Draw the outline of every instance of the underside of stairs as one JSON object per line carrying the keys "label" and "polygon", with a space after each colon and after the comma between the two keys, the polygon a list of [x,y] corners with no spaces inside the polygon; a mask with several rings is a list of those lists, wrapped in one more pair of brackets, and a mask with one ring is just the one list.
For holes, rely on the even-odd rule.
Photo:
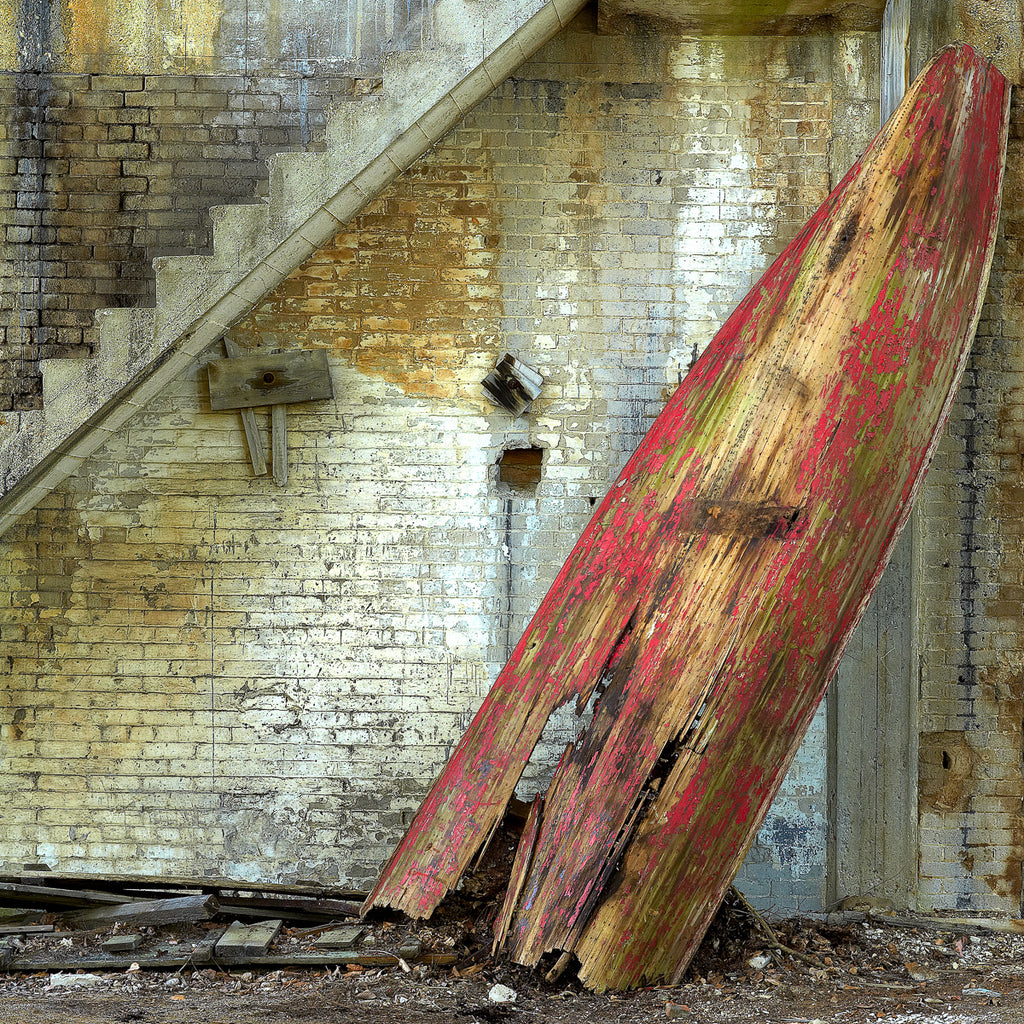
{"label": "underside of stairs", "polygon": [[334,235],[544,43],[568,23],[584,5],[583,0],[440,0],[433,6],[427,46],[386,56],[381,93],[338,106],[329,117],[324,152],[279,154],[270,160],[269,198],[262,204],[213,207],[213,253],[155,259],[156,305],[150,308],[100,310],[96,316],[93,358],[43,361],[43,409],[9,414],[0,430],[0,534],[76,470],[157,393]]}

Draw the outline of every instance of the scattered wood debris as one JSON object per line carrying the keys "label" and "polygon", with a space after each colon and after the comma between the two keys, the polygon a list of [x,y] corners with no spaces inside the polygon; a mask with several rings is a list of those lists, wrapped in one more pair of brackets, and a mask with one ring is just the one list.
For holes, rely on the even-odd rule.
{"label": "scattered wood debris", "polygon": [[235,921],[217,942],[215,948],[217,958],[227,961],[243,961],[265,955],[271,944],[281,931],[283,923],[280,919],[253,924],[245,924]]}
{"label": "scattered wood debris", "polygon": [[[0,933],[19,945],[4,945],[1,967],[9,971],[114,971],[147,970],[178,971],[203,964],[223,968],[388,968],[410,964],[454,966],[459,957],[448,949],[436,950],[384,922],[380,927],[394,932],[393,940],[356,949],[368,926],[357,921],[359,891],[320,885],[265,885],[222,879],[55,875],[40,871],[4,876],[0,886]],[[197,928],[191,941],[161,939],[170,931]],[[98,941],[89,937],[102,929],[115,933]],[[316,922],[315,927],[284,927]]]}
{"label": "scattered wood debris", "polygon": [[[441,905],[430,924],[415,924],[399,914],[376,912],[361,924],[325,921],[317,927],[285,921],[266,951],[230,963],[217,955],[217,946],[233,923],[229,914],[198,922],[133,928],[112,924],[105,935],[69,926],[75,908],[46,912],[50,932],[29,932],[0,941],[0,995],[8,1018],[18,1021],[22,1006],[43,996],[55,1016],[87,1015],[84,1000],[98,999],[105,1019],[160,1019],[177,1005],[192,1017],[258,1024],[276,1013],[285,1019],[317,1021],[352,1019],[400,1024],[422,1024],[427,1012],[436,1024],[464,1024],[466,1020],[535,1019],[551,1024],[635,1024],[670,1017],[708,1024],[741,1020],[800,1021],[863,1019],[895,1014],[896,1020],[918,1020],[922,1012],[975,1010],[964,1020],[981,1019],[988,1006],[1020,1004],[1023,981],[1024,936],[1009,934],[970,935],[947,917],[952,930],[897,928],[857,913],[831,914],[826,920],[777,922],[751,912],[740,894],[730,891],[684,979],[677,986],[646,988],[627,995],[601,996],[582,990],[570,977],[552,985],[536,973],[492,956],[493,923],[505,894],[494,884],[499,868],[507,871],[511,853],[497,835],[480,870]],[[357,931],[352,949],[337,951],[316,946],[320,936],[338,928]],[[107,942],[121,937],[135,948],[106,954]],[[491,993],[516,992],[515,1002],[501,1006]]]}
{"label": "scattered wood debris", "polygon": [[120,892],[65,888],[50,885],[28,884],[11,881],[1,881],[0,886],[0,904],[11,906],[34,907],[93,907],[107,905],[120,905],[132,903],[133,897]]}
{"label": "scattered wood debris", "polygon": [[342,927],[333,927],[320,932],[316,940],[317,947],[323,949],[351,950],[355,946],[366,929],[361,926],[344,926]]}
{"label": "scattered wood debris", "polygon": [[108,954],[114,955],[122,953],[132,952],[142,944],[143,940],[142,936],[137,933],[123,935],[116,935],[104,941],[101,946],[102,950]]}
{"label": "scattered wood debris", "polygon": [[216,915],[221,908],[215,896],[208,894],[152,900],[140,900],[107,908],[99,908],[80,912],[71,916],[71,923],[80,928],[102,928],[108,925],[121,923],[133,925],[165,925],[186,922],[195,922],[208,919]]}
{"label": "scattered wood debris", "polygon": [[876,922],[892,926],[975,935],[998,933],[1024,935],[1024,919],[1016,918],[982,918],[945,917],[934,915],[911,915],[873,914],[869,917]]}

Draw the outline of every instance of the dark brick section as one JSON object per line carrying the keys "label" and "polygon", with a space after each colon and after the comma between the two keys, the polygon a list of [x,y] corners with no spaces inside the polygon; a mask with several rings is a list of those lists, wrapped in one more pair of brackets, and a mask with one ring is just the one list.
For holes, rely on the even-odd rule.
{"label": "dark brick section", "polygon": [[154,303],[153,257],[202,251],[211,245],[210,207],[221,204],[254,201],[266,187],[265,159],[275,152],[312,146],[322,134],[327,106],[364,90],[367,83],[339,75],[309,78],[161,75],[53,75],[29,73],[0,75],[0,100],[7,112],[5,130],[0,137],[0,268],[0,410],[36,408],[40,403],[39,359],[90,354],[86,333],[98,308]]}
{"label": "dark brick section", "polygon": [[922,544],[921,595],[920,746],[919,892],[921,906],[927,909],[1020,914],[1024,889],[1024,772],[1024,675],[1021,670],[1021,636],[1024,631],[1024,524],[1020,512],[1024,497],[1024,391],[1024,98],[1013,93],[1001,222],[988,288],[971,355],[950,419],[919,499]]}

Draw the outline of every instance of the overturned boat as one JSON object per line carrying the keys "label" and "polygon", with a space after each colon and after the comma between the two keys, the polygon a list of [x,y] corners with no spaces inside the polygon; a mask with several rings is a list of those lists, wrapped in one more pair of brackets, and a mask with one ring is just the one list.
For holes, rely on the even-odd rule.
{"label": "overturned boat", "polygon": [[1002,76],[967,47],[945,49],[923,72],[865,154],[741,303],[698,360],[600,505],[366,903],[426,917],[456,883],[495,829],[551,712],[563,703],[599,697],[591,724],[564,753],[546,794],[532,805],[495,932],[515,961],[534,965],[549,951],[577,957],[581,981],[598,991],[660,980],[678,982],[755,835],[900,532],[954,398],[980,311],[995,239],[1007,131],[1009,88]]}

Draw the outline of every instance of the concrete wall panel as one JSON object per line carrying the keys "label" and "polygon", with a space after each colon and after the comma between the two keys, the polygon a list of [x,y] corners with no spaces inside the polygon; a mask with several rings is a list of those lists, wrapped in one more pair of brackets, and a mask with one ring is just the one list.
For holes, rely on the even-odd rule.
{"label": "concrete wall panel", "polygon": [[0,19],[0,69],[13,72],[128,74],[241,74],[350,73],[358,62],[378,63],[384,50],[416,44],[429,30],[429,0],[305,0],[175,0],[166,4],[145,0],[122,0],[117,5],[98,0],[5,0],[5,17]]}

